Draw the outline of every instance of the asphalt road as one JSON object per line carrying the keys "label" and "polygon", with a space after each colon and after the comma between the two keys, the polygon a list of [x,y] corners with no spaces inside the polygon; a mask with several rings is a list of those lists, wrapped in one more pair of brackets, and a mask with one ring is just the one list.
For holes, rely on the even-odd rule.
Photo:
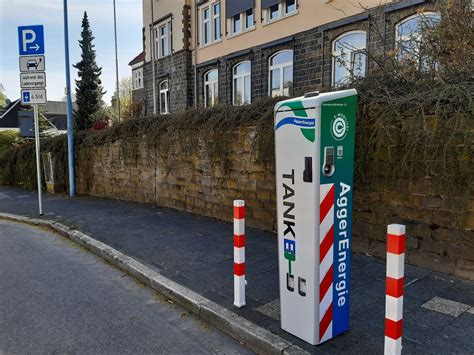
{"label": "asphalt road", "polygon": [[144,287],[117,269],[60,236],[31,227],[0,220],[0,353],[114,353],[173,353],[206,354],[210,353],[243,354],[250,352],[237,342],[212,328],[180,308],[160,298],[151,290]]}

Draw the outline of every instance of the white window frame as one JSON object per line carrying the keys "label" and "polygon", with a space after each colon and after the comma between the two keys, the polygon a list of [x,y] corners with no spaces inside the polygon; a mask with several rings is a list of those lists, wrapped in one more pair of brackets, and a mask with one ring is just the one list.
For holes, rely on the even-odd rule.
{"label": "white window frame", "polygon": [[[244,27],[244,31],[247,31],[252,29],[255,28],[255,8],[250,8],[252,9],[247,9],[246,11],[242,13],[244,21],[243,22]],[[248,13],[247,15],[248,10],[252,10],[252,14],[253,20],[249,27],[248,25],[247,27],[248,17],[249,19]]]}
{"label": "white window frame", "polygon": [[[200,42],[199,46],[203,47],[222,41],[222,23],[221,19],[222,15],[222,9],[221,2],[217,1],[206,5],[199,8],[199,18],[200,26],[199,24],[200,33],[199,38]],[[206,24],[210,25],[209,26],[209,33],[210,37],[208,42],[206,41],[205,30]],[[216,22],[219,22],[220,35],[217,39],[217,34],[215,30]],[[204,19],[205,10],[209,10],[209,19]],[[217,5],[219,5],[219,13],[217,14],[215,10]]]}
{"label": "white window frame", "polygon": [[[155,36],[155,58],[163,58],[168,56],[172,54],[172,30],[171,21],[166,21],[168,22],[161,23],[154,26]],[[165,55],[164,47],[162,47],[162,39],[166,39],[165,40],[167,52]],[[162,35],[162,29],[166,27],[166,35]]]}
{"label": "white window frame", "polygon": [[[214,106],[217,102],[218,98],[218,69],[211,69],[204,74],[204,105],[206,108]],[[212,95],[212,105],[208,107],[207,101],[208,103],[207,91],[208,93],[207,87],[210,86]],[[217,79],[213,80],[206,80],[206,79],[210,73],[215,71],[217,74]]]}
{"label": "white window frame", "polygon": [[[293,75],[294,73],[294,50],[282,50],[275,53],[270,57],[268,62],[269,66],[268,74],[269,88],[268,93],[269,91],[269,96],[273,96],[272,83],[272,77],[271,73],[275,70],[280,70],[280,96],[284,96],[284,69],[288,67],[293,67]],[[282,64],[271,65],[271,61],[280,54],[285,52],[291,52],[292,56],[292,60],[287,62],[281,63]],[[295,83],[292,81],[292,90]]]}
{"label": "white window frame", "polygon": [[132,70],[132,89],[134,90],[143,89],[144,85],[143,80],[143,67],[135,69]]}
{"label": "white window frame", "polygon": [[[167,79],[163,80],[159,83],[159,97],[160,103],[159,107],[160,111],[160,114],[168,114],[170,113],[169,104],[170,97],[169,96],[169,80]],[[165,98],[165,109],[166,110],[162,111],[162,94],[164,94]],[[167,84],[167,88],[166,89],[162,89],[162,87],[165,82]]]}
{"label": "white window frame", "polygon": [[407,17],[396,23],[395,28],[395,47],[398,54],[400,54],[400,44],[410,39],[421,40],[421,32],[415,32],[409,35],[401,35],[399,30],[401,26],[402,26],[407,22],[413,19],[418,18],[423,22],[423,17],[430,16],[437,16],[440,20],[441,16],[439,12],[427,11],[426,12],[418,13]]}
{"label": "white window frame", "polygon": [[[242,85],[243,103],[240,105],[250,104],[252,100],[251,93],[251,61],[247,60],[245,60],[235,64],[232,68],[232,96],[233,106],[237,106],[235,99],[236,86],[235,84],[236,80],[241,79]],[[235,70],[239,65],[246,64],[244,63],[248,63],[250,67],[250,69],[248,73],[246,73],[235,75]],[[249,102],[245,102],[246,91],[245,90],[245,78],[248,77],[249,79],[250,87],[249,98]]]}
{"label": "white window frame", "polygon": [[[230,28],[231,32],[231,35],[234,35],[242,32],[243,26],[242,12],[238,14],[233,16],[230,20],[231,20],[231,24]],[[235,29],[236,17],[238,16],[240,23],[240,28],[237,30]]]}
{"label": "white window frame", "polygon": [[288,0],[281,0],[278,5],[278,17],[271,19],[271,7],[268,8],[264,10],[264,15],[263,17],[266,23],[274,22],[293,15],[298,13],[298,0],[295,0],[295,10],[290,12],[286,12],[286,1]]}
{"label": "white window frame", "polygon": [[[212,20],[211,22],[212,15],[212,11],[210,6],[207,6],[201,9],[201,21],[202,25],[201,38],[201,44],[204,46],[209,44],[212,43]],[[206,26],[208,26],[209,34],[209,41],[207,41],[206,32]],[[206,10],[208,12],[208,16],[206,20],[205,16]]]}
{"label": "white window frame", "polygon": [[[340,41],[343,38],[352,34],[365,34],[365,44],[364,48],[360,49],[356,49],[346,48],[348,54],[351,59],[350,63],[349,74],[352,75],[354,69],[353,67],[353,63],[352,59],[356,53],[359,53],[367,49],[367,32],[362,30],[354,30],[352,31],[344,32],[332,41],[331,45],[332,65],[332,77],[331,81],[332,87],[336,87],[342,84],[336,82],[336,64],[337,58],[343,54],[342,52],[336,52],[335,49],[336,42]],[[367,54],[366,59],[364,76],[367,75]]]}
{"label": "white window frame", "polygon": [[[212,4],[212,20],[213,18],[212,25],[212,38],[214,42],[221,40],[222,34],[221,11],[222,12],[220,1]],[[219,30],[219,37],[217,37],[216,28],[216,23],[218,24]],[[216,9],[217,5],[219,8],[219,13],[216,13]]]}
{"label": "white window frame", "polygon": [[[251,8],[252,10],[253,20],[251,26],[247,26],[248,17],[247,12],[249,9],[238,14],[230,18],[229,19],[229,23],[230,35],[233,36],[250,31],[251,30],[255,29],[255,8]],[[235,16],[239,16],[240,22],[241,22],[241,26],[239,31],[235,31],[234,28],[235,20]]]}
{"label": "white window frame", "polygon": [[154,49],[154,55],[155,59],[156,59],[160,58],[159,54],[160,38],[159,34],[159,30],[158,26],[155,25],[153,28],[154,34],[154,42],[155,40],[153,51]]}

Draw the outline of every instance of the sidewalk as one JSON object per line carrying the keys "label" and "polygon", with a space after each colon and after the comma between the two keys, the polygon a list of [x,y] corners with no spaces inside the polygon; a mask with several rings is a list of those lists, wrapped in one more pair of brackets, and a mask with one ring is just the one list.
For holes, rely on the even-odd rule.
{"label": "sidewalk", "polygon": [[[84,197],[70,199],[64,196],[46,194],[44,201],[45,219],[52,219],[78,229],[147,265],[163,275],[309,351],[321,353],[382,353],[384,336],[385,263],[374,258],[363,255],[353,255],[351,263],[351,331],[318,347],[313,347],[282,331],[279,327],[277,242],[274,234],[247,228],[246,268],[248,282],[247,291],[247,306],[240,310],[233,306],[233,249],[231,224],[165,208],[121,201]],[[404,319],[404,350],[405,354],[420,353],[471,353],[474,348],[474,283],[450,276],[407,265],[405,276]],[[0,186],[0,212],[10,213],[33,217],[37,214],[36,193]],[[426,302],[431,301],[435,297],[440,298],[423,307]]]}

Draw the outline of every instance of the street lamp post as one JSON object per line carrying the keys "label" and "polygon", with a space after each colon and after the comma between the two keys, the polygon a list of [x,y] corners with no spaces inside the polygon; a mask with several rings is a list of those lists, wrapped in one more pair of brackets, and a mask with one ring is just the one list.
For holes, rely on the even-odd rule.
{"label": "street lamp post", "polygon": [[76,193],[75,176],[74,149],[74,125],[72,107],[70,73],[69,48],[68,31],[68,19],[67,0],[63,0],[64,20],[64,32],[65,54],[66,85],[67,111],[67,123],[68,145],[69,178],[70,191],[70,196],[74,197]]}
{"label": "street lamp post", "polygon": [[116,14],[116,2],[117,1],[113,0],[114,14],[114,26],[115,42],[116,72],[116,82],[117,102],[117,112],[118,114],[117,119],[120,124],[121,121],[120,103],[119,82],[118,59],[117,39],[117,35]]}

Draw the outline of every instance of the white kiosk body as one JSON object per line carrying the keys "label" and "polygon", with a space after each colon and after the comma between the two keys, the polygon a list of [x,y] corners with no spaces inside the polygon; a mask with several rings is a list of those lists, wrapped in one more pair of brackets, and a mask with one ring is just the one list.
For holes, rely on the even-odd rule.
{"label": "white kiosk body", "polygon": [[277,190],[278,244],[281,311],[281,328],[315,346],[349,329],[349,302],[350,256],[352,225],[352,203],[355,127],[357,103],[357,93],[355,89],[330,93],[311,93],[303,97],[280,102],[275,107],[276,176]]}

